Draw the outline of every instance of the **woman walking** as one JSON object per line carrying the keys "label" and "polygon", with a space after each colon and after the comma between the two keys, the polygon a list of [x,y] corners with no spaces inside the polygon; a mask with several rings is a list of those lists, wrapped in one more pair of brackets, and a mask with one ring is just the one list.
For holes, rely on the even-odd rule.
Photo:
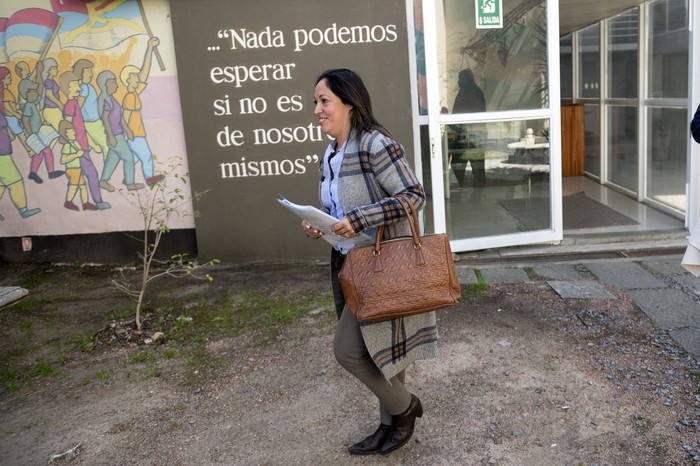
{"label": "woman walking", "polygon": [[[315,83],[315,113],[324,132],[334,138],[326,150],[321,166],[320,201],[324,210],[340,221],[331,227],[334,234],[351,239],[363,232],[374,242],[378,227],[384,225],[386,238],[410,235],[410,229],[403,209],[395,196],[400,194],[411,200],[417,210],[425,205],[425,193],[404,154],[403,148],[373,116],[369,93],[358,74],[348,69],[334,69],[322,73]],[[379,400],[379,425],[375,432],[347,448],[352,455],[388,454],[407,443],[412,436],[417,418],[423,415],[421,400],[405,387],[405,369],[415,360],[435,357],[438,337],[434,312],[389,321],[360,324],[345,307],[345,300],[337,277],[348,250],[357,244],[331,250],[331,282],[336,310],[339,320],[334,339],[334,351],[337,361],[371,391]],[[303,221],[302,226],[309,237],[315,239],[322,237],[322,231]]]}

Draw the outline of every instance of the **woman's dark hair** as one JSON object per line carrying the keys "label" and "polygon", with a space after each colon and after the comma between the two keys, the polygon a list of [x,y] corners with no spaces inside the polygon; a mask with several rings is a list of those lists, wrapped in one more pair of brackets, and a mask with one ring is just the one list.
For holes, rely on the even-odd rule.
{"label": "woman's dark hair", "polygon": [[352,106],[352,110],[350,114],[350,120],[351,132],[354,131],[357,139],[359,139],[362,132],[376,130],[389,137],[393,137],[391,134],[373,115],[370,96],[362,80],[358,74],[351,70],[347,69],[331,69],[323,72],[316,80],[316,84],[323,80],[325,80],[328,87],[343,103]]}

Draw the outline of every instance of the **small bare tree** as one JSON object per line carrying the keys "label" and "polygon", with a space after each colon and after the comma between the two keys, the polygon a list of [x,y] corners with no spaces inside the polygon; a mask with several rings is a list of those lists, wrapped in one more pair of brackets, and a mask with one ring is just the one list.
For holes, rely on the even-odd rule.
{"label": "small bare tree", "polygon": [[199,273],[201,268],[217,264],[218,260],[212,260],[204,264],[198,264],[195,260],[187,258],[187,254],[176,254],[166,261],[155,259],[163,235],[170,231],[168,224],[173,215],[184,216],[190,215],[199,216],[195,209],[192,214],[181,210],[192,201],[198,201],[206,192],[194,192],[190,194],[186,188],[190,174],[179,174],[178,169],[182,164],[181,157],[172,157],[161,180],[145,189],[134,191],[120,190],[120,194],[132,205],[137,208],[143,219],[143,237],[130,236],[143,244],[139,256],[142,268],[140,282],[132,283],[122,270],[120,278],[111,280],[115,287],[125,293],[136,302],[135,323],[138,332],[142,329],[141,313],[145,298],[147,288],[151,281],[164,276],[177,278],[190,277],[210,281],[214,279],[207,273]]}

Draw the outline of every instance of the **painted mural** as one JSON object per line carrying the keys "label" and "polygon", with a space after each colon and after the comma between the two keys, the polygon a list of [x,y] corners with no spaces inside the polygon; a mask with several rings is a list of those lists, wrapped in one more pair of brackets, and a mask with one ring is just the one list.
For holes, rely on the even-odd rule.
{"label": "painted mural", "polygon": [[[176,158],[185,161],[177,169],[179,174],[187,173],[185,147],[168,2],[161,0],[0,0],[0,237],[139,230],[144,227],[141,215],[125,198],[126,193],[148,190],[163,181],[168,160]],[[190,228],[194,226],[189,205],[184,215],[173,219],[170,228]]]}

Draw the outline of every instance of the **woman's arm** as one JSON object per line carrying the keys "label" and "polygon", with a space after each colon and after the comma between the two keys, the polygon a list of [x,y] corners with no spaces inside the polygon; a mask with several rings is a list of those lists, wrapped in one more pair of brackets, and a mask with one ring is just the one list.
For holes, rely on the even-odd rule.
{"label": "woman's arm", "polygon": [[367,228],[396,223],[406,216],[405,212],[394,196],[400,193],[410,200],[418,211],[425,206],[425,193],[413,169],[406,158],[402,146],[389,138],[383,137],[373,141],[368,150],[363,153],[361,148],[360,158],[368,164],[372,173],[363,173],[365,177],[374,176],[367,181],[371,189],[388,194],[374,203],[356,207],[346,212],[346,216],[352,229],[357,233]]}

